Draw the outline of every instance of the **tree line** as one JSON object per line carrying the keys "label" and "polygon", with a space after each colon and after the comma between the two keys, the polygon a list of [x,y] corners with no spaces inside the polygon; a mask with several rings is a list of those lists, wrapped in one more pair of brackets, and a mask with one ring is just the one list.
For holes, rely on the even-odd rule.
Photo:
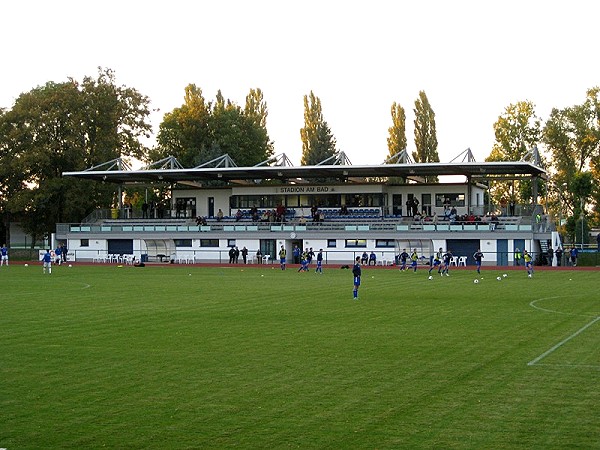
{"label": "tree line", "polygon": [[[19,95],[12,107],[0,109],[0,239],[10,245],[9,222],[20,222],[24,230],[34,238],[33,245],[54,231],[57,223],[78,223],[96,209],[116,206],[120,202],[117,186],[61,176],[63,172],[85,170],[113,160],[140,161],[147,165],[173,155],[185,167],[195,167],[227,153],[240,166],[252,166],[273,157],[274,145],[267,131],[268,108],[261,89],[250,89],[243,107],[228,99],[218,90],[215,100],[207,100],[200,87],[192,84],[185,87],[182,105],[165,114],[156,134],[156,142],[151,148],[144,144],[152,136],[150,99],[134,88],[117,85],[115,73],[110,69],[98,68],[98,75],[78,81],[70,78],[61,83],[50,82]],[[553,110],[546,122],[536,116],[534,103],[523,101],[507,106],[494,124],[495,142],[486,161],[519,161],[537,145],[544,148],[542,163],[550,175],[550,181],[543,186],[543,201],[550,212],[564,214],[566,231],[574,241],[581,242],[576,235],[578,221],[583,220],[586,228],[599,223],[598,205],[600,201],[600,112],[597,87],[587,90],[585,101],[580,105]],[[394,101],[391,107],[391,125],[388,130],[388,161],[395,162],[400,154],[409,162],[439,162],[435,114],[425,92],[421,91],[414,103],[414,152],[407,154],[406,109]],[[304,125],[299,131],[302,148],[301,165],[313,165],[340,154],[335,137],[324,116],[321,100],[312,91],[304,97]],[[497,181],[489,188],[495,204],[508,199],[523,203],[531,201],[531,187],[527,181]],[[155,185],[148,188],[128,187],[124,194],[129,202],[138,207],[146,200],[161,202],[169,197],[169,186]]]}

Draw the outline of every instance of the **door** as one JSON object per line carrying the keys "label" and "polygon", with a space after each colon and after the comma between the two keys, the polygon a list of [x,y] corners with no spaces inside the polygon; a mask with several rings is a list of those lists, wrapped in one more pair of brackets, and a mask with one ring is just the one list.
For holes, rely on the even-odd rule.
{"label": "door", "polygon": [[392,199],[392,214],[395,216],[402,216],[402,194],[393,194]]}
{"label": "door", "polygon": [[509,266],[508,243],[508,239],[498,239],[497,242],[497,266]]}
{"label": "door", "polygon": [[214,216],[214,197],[208,197],[208,216],[209,218],[213,218]]}

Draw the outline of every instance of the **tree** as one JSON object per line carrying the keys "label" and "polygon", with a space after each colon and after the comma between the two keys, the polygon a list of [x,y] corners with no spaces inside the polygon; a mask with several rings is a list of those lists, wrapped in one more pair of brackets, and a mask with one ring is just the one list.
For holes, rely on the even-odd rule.
{"label": "tree", "polygon": [[238,165],[254,165],[267,159],[273,154],[273,147],[266,128],[267,107],[260,90],[251,90],[247,97],[244,111],[231,100],[226,100],[219,90],[214,103],[206,102],[201,89],[192,84],[187,86],[183,105],[166,114],[159,128],[157,139],[157,147],[150,152],[151,160],[157,161],[167,156],[175,156],[184,167],[193,167],[227,153]]}
{"label": "tree", "polygon": [[302,142],[302,154],[301,165],[315,165],[328,158],[337,155],[336,140],[331,131],[327,123],[323,118],[321,102],[319,98],[311,91],[309,96],[304,95],[304,127],[300,129],[300,134]]}
{"label": "tree", "polygon": [[[58,222],[78,222],[95,208],[109,206],[114,197],[115,187],[62,177],[62,172],[83,170],[118,157],[144,157],[146,149],[139,139],[150,134],[151,127],[147,121],[149,100],[133,89],[116,86],[113,71],[99,69],[98,79],[87,77],[80,83],[72,79],[62,83],[50,82],[27,93],[21,94],[12,108],[1,117],[1,126],[8,132],[3,135],[2,158],[6,160],[12,158],[19,170],[2,181],[5,192],[13,192],[6,200],[2,213],[6,215],[20,213],[23,228],[34,237],[40,238],[54,231]],[[19,185],[26,188],[15,191]]]}
{"label": "tree", "polygon": [[[415,106],[414,111],[415,115],[414,124],[414,139],[416,150],[413,154],[413,160],[418,163],[439,162],[439,157],[437,149],[438,144],[436,131],[435,116],[428,99],[424,91],[419,91],[419,97],[415,102]],[[437,176],[432,177],[425,177],[427,182],[437,182]]]}
{"label": "tree", "polygon": [[[584,193],[591,201],[591,208],[595,213],[592,217],[595,223],[598,223],[598,209],[600,198],[600,191],[598,187],[600,183],[600,103],[599,98],[600,88],[595,87],[587,91],[584,103],[561,109],[553,109],[543,131],[543,140],[552,156],[551,165],[553,176],[554,196],[562,200],[557,204],[567,215],[579,216],[581,200]],[[588,193],[584,190],[577,190],[575,181],[579,178],[589,176],[592,180],[592,190]]]}
{"label": "tree", "polygon": [[[538,144],[541,133],[541,119],[535,114],[535,105],[529,101],[521,101],[507,106],[494,125],[495,141],[490,154],[486,159],[487,162],[512,161],[521,161],[527,152]],[[490,183],[490,192],[496,203],[505,203],[512,200],[516,203],[525,203],[532,198],[532,186],[529,180],[524,181],[494,182]]]}
{"label": "tree", "polygon": [[388,157],[392,157],[407,149],[406,126],[406,116],[404,108],[395,102],[391,106],[392,126],[388,128],[389,135],[387,139],[388,149],[389,152]]}

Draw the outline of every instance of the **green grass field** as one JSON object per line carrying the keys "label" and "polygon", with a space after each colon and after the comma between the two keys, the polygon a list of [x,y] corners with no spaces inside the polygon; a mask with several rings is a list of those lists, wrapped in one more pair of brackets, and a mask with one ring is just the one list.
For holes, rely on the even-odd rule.
{"label": "green grass field", "polygon": [[358,448],[373,449],[416,448],[529,449],[600,448],[600,295],[597,271],[540,271],[530,280],[523,271],[511,271],[498,282],[501,271],[484,268],[483,279],[474,285],[474,270],[455,270],[450,277],[427,279],[426,269],[416,274],[380,269],[364,269],[359,301],[353,301],[351,271],[326,268],[324,275],[266,268],[157,266],[142,268],[106,266],[55,267],[51,276],[43,275],[39,263],[0,269],[0,449],[87,448],[166,449],[193,448]]}

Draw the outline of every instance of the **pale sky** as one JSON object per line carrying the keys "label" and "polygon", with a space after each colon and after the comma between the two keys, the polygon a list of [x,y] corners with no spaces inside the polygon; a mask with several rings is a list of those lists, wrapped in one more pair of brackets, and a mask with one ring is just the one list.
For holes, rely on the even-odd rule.
{"label": "pale sky", "polygon": [[151,117],[155,134],[164,114],[183,104],[184,88],[192,82],[202,89],[206,100],[214,100],[217,90],[242,107],[250,88],[261,88],[269,111],[267,126],[276,154],[285,153],[295,166],[301,163],[300,129],[303,125],[303,96],[312,91],[321,99],[324,116],[339,145],[353,164],[380,164],[386,157],[391,104],[396,101],[406,109],[408,150],[414,152],[413,109],[420,90],[424,90],[436,115],[439,159],[445,163],[470,147],[479,162],[489,154],[494,141],[493,124],[509,104],[530,99],[536,106],[536,113],[545,121],[553,107],[561,108],[583,103],[587,89],[600,84],[600,60],[598,52],[600,1],[506,0],[501,2],[459,0],[399,1],[231,0],[150,2],[129,0],[92,2],[79,0],[22,0],[3,3],[0,24],[3,41],[0,107],[9,108],[20,94],[51,81],[57,82],[97,75],[97,66],[114,70],[117,84],[132,87],[150,98],[152,107],[161,111]]}

